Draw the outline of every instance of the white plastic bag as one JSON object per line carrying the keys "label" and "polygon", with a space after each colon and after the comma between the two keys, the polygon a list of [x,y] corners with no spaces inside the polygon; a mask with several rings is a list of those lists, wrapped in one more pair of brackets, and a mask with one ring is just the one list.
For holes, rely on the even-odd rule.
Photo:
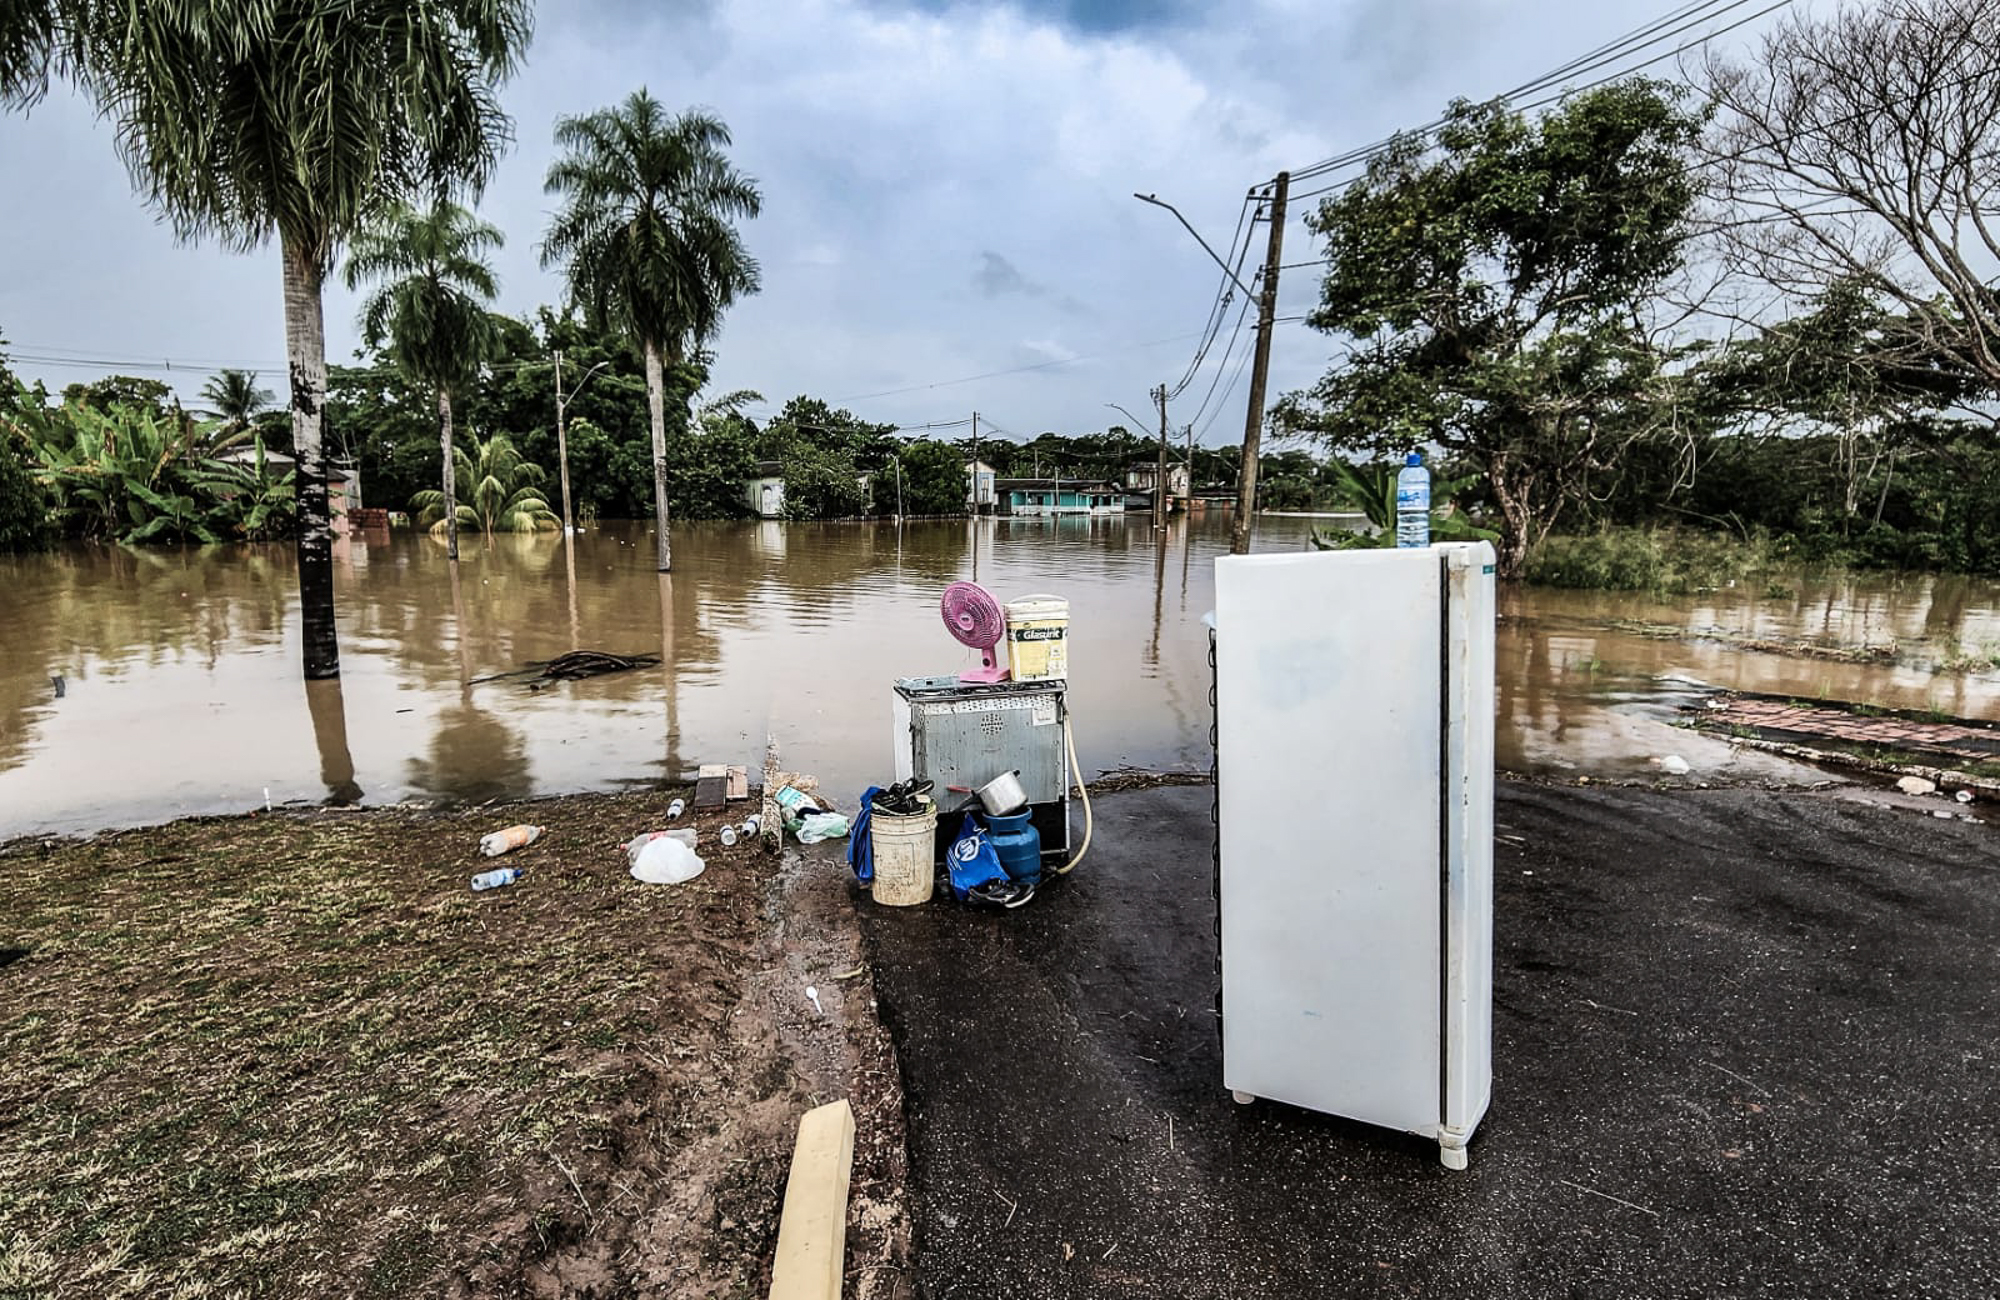
{"label": "white plastic bag", "polygon": [[849,825],[845,816],[837,813],[822,813],[805,816],[797,833],[800,843],[810,844],[829,839],[845,837],[849,832]]}
{"label": "white plastic bag", "polygon": [[633,878],[644,883],[667,884],[681,883],[698,877],[705,869],[705,862],[687,844],[676,838],[661,837],[645,845],[633,863],[630,872]]}

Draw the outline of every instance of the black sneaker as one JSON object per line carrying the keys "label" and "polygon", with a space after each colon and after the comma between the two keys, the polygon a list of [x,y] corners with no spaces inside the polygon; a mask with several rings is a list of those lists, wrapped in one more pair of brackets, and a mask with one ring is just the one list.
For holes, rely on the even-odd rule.
{"label": "black sneaker", "polygon": [[1008,879],[999,879],[974,887],[967,892],[967,902],[1012,909],[1025,905],[1034,897],[1036,885],[1031,882]]}

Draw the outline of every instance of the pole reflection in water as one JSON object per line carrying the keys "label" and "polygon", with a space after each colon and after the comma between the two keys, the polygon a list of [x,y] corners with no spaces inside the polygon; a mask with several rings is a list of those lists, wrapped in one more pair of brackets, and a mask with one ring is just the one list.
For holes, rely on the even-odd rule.
{"label": "pole reflection in water", "polygon": [[327,792],[327,802],[343,806],[359,803],[365,794],[357,781],[347,733],[344,695],[341,678],[334,678],[304,681],[308,710],[319,760],[320,779]]}
{"label": "pole reflection in water", "polygon": [[574,651],[580,649],[580,627],[578,611],[577,578],[574,536],[566,533],[563,539],[570,632],[570,649]]}

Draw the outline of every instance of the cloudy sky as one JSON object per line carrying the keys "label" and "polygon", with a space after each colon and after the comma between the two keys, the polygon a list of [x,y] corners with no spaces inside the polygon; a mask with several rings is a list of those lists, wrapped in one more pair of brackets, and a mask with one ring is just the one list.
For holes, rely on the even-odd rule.
{"label": "cloudy sky", "polygon": [[[1005,432],[1082,431],[1119,420],[1108,401],[1143,412],[1151,385],[1185,372],[1218,287],[1215,267],[1167,212],[1134,201],[1135,190],[1170,200],[1218,247],[1228,242],[1247,187],[1431,117],[1454,95],[1481,97],[1512,87],[1680,6],[1684,0],[1031,0],[992,4],[902,0],[543,0],[526,68],[504,91],[519,138],[480,207],[509,237],[499,261],[503,309],[524,313],[562,293],[535,254],[551,205],[541,190],[555,118],[596,109],[642,85],[671,107],[707,106],[731,125],[735,159],[764,189],[764,215],[745,228],[766,288],[732,312],[718,341],[714,389],[756,388],[777,404],[796,392],[823,396],[870,418],[916,424],[978,412]],[[178,245],[136,200],[108,133],[84,104],[58,93],[28,116],[0,117],[1,332],[22,374],[59,385],[112,369],[170,378],[191,398],[209,366],[248,365],[279,381],[284,357],[277,254]],[[1171,413],[1217,444],[1242,435],[1248,330],[1223,369],[1219,344]],[[1295,322],[1278,327],[1272,392],[1309,383],[1326,364],[1327,342]],[[330,356],[347,360],[357,345],[353,298],[336,288],[326,301]],[[1280,315],[1300,313],[1316,293],[1309,266],[1283,275]],[[1286,263],[1314,256],[1296,209],[1286,235]],[[28,361],[28,356],[104,359],[103,367]],[[1763,6],[1752,3],[1714,21],[1718,28]],[[1722,38],[1739,43],[1761,23]]]}

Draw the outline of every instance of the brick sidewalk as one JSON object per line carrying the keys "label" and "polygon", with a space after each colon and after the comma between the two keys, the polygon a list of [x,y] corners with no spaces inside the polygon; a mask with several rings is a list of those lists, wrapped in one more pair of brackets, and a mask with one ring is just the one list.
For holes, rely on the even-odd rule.
{"label": "brick sidewalk", "polygon": [[1773,700],[1723,697],[1701,714],[1704,726],[1737,726],[1889,750],[1938,754],[1975,761],[2000,759],[2000,730],[1965,725],[1955,722],[1930,722],[1892,716],[1867,716],[1832,707],[1800,705]]}

